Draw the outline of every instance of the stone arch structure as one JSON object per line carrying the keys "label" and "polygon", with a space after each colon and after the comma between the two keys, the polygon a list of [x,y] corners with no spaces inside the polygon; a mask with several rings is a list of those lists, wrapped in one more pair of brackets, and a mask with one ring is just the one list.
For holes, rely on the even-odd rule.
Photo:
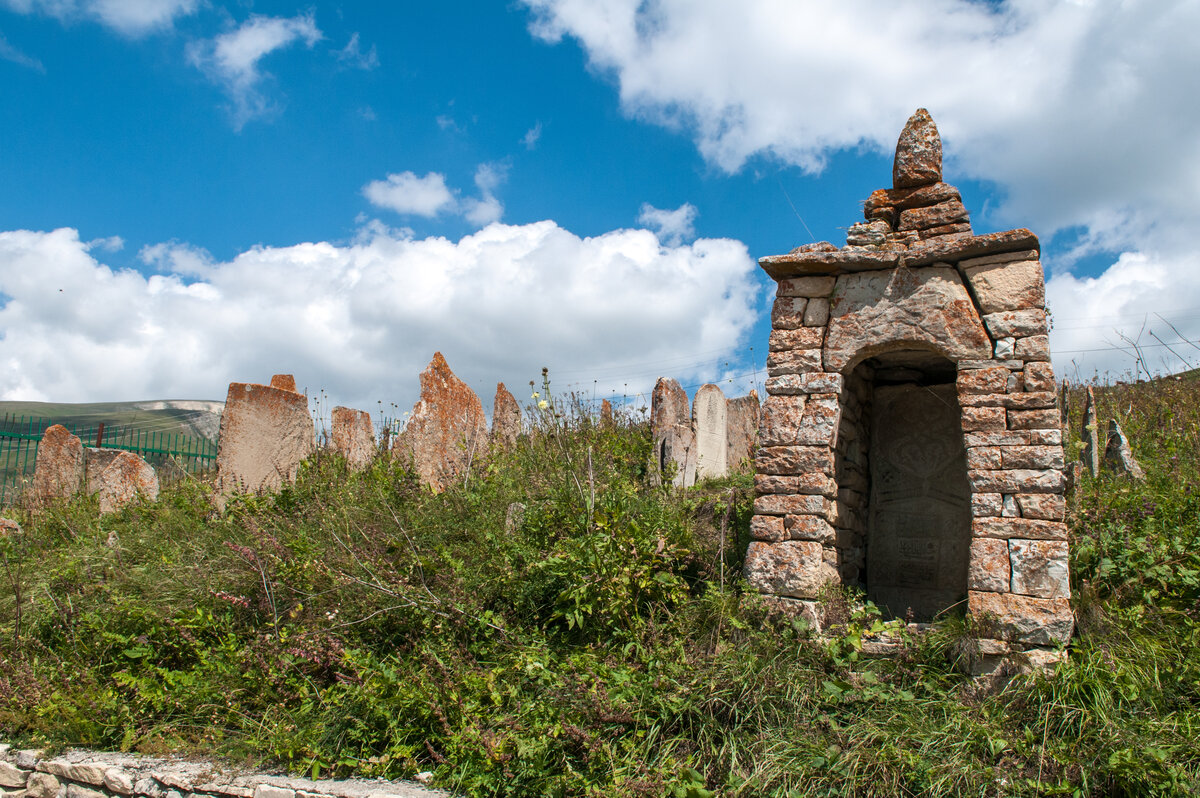
{"label": "stone arch structure", "polygon": [[898,142],[891,189],[878,190],[864,203],[865,221],[852,226],[842,249],[824,241],[759,261],[778,284],[769,349],[767,392],[756,464],[756,500],[746,567],[748,582],[778,604],[816,617],[819,593],[829,583],[857,585],[892,616],[928,620],[955,608],[994,623],[986,650],[999,655],[1034,652],[1068,639],[1073,627],[1068,588],[1062,436],[1049,352],[1038,238],[1026,229],[975,236],[957,190],[941,181],[941,141],[933,121],[922,108],[910,119]]}

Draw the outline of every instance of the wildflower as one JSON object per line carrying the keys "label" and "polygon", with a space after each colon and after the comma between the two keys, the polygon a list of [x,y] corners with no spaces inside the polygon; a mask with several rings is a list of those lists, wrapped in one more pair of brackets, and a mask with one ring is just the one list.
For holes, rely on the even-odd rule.
{"label": "wildflower", "polygon": [[540,398],[540,393],[535,391],[534,393],[533,391],[531,398],[536,399]]}
{"label": "wildflower", "polygon": [[547,401],[545,400],[539,400],[538,405],[539,409],[545,409],[549,406]]}

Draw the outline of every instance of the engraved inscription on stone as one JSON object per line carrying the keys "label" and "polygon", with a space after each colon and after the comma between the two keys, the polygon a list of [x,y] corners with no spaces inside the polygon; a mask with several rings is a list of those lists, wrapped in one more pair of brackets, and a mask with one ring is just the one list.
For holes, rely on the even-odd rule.
{"label": "engraved inscription on stone", "polygon": [[877,387],[872,406],[870,458],[871,491],[868,516],[867,569],[867,596],[893,617],[903,617],[910,612],[915,620],[928,620],[965,598],[970,534],[970,496],[958,403],[953,385],[925,386],[903,385]]}

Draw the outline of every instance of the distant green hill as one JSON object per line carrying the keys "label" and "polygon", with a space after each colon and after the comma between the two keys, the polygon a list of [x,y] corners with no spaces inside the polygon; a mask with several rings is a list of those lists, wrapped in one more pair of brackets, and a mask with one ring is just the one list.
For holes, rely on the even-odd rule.
{"label": "distant green hill", "polygon": [[92,403],[58,403],[11,401],[0,401],[0,417],[24,417],[31,420],[41,418],[73,427],[93,427],[103,422],[107,429],[130,428],[159,433],[204,438],[213,442],[217,439],[223,402],[200,400],[152,400],[150,401]]}

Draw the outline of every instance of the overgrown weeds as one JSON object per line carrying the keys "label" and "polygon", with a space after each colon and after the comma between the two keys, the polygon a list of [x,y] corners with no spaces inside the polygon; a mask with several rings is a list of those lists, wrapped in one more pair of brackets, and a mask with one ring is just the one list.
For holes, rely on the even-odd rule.
{"label": "overgrown weeds", "polygon": [[277,762],[309,775],[364,774],[398,777],[432,769],[439,784],[466,795],[789,796],[862,795],[1171,795],[1195,792],[1200,774],[1200,615],[1197,475],[1200,404],[1191,383],[1168,382],[1101,390],[1101,416],[1119,414],[1149,475],[1146,483],[1084,478],[1073,514],[1073,586],[1080,623],[1069,661],[1050,676],[1022,675],[1001,688],[977,684],[957,668],[969,629],[952,619],[887,660],[863,657],[861,645],[885,624],[870,608],[846,611],[833,639],[816,640],[801,621],[770,615],[739,579],[751,505],[750,479],[743,475],[682,492],[648,480],[649,433],[631,417],[604,428],[569,399],[531,408],[536,432],[480,462],[464,484],[435,496],[386,457],[359,475],[328,455],[305,466],[296,485],[273,497],[246,498],[215,514],[205,484],[185,484],[159,501],[100,519],[87,499],[53,509],[1,541],[5,586],[0,596],[0,730],[15,742],[153,751],[214,752],[244,760]]}

